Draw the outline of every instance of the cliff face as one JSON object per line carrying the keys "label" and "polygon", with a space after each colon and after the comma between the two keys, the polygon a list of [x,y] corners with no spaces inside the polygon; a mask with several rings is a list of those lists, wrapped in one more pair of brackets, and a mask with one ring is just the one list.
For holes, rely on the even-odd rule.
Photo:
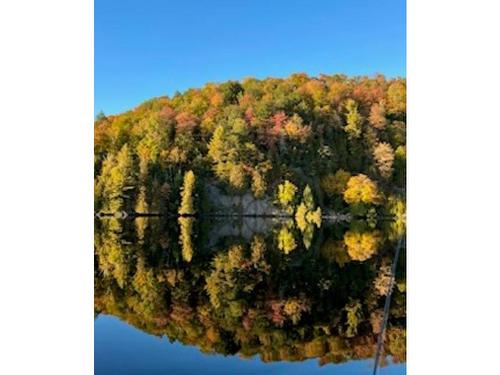
{"label": "cliff face", "polygon": [[[280,209],[274,205],[269,197],[265,197],[260,199],[255,198],[251,193],[246,193],[242,195],[229,195],[222,192],[218,187],[213,184],[206,184],[204,188],[205,195],[213,209],[212,213],[216,215],[231,216],[257,216],[262,217],[269,216],[283,218],[294,217],[285,211]],[[324,209],[322,218],[334,222],[347,222],[351,220],[350,213],[341,213],[328,209]]]}

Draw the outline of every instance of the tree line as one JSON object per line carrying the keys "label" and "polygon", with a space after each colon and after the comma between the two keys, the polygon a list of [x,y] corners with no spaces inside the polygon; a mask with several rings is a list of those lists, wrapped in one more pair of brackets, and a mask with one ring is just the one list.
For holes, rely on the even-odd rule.
{"label": "tree line", "polygon": [[251,192],[255,199],[270,198],[276,205],[292,216],[303,216],[317,222],[312,210],[302,199],[306,189],[316,203],[315,216],[330,210],[349,211],[358,216],[386,213],[388,203],[397,199],[404,200],[406,157],[406,80],[400,78],[388,79],[381,75],[370,77],[349,77],[342,75],[310,77],[305,74],[294,74],[287,78],[248,79],[217,84],[213,83],[168,97],[154,98],[125,113],[109,116],[100,113],[94,124],[94,144],[95,212],[173,213],[187,215],[211,211],[204,193],[204,184],[215,184],[228,194],[235,195]]}

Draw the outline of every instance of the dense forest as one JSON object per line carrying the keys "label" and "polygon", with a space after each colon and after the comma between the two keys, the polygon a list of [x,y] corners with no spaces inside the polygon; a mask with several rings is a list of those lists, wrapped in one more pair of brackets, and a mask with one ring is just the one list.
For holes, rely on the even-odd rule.
{"label": "dense forest", "polygon": [[251,195],[253,199],[269,201],[277,214],[294,216],[301,225],[319,223],[322,217],[332,212],[348,212],[352,215],[369,218],[404,211],[406,151],[406,79],[388,79],[381,75],[370,77],[348,77],[341,75],[310,77],[305,74],[294,74],[287,78],[248,79],[217,84],[213,83],[172,96],[152,99],[125,113],[111,116],[99,114],[94,123],[95,147],[95,211],[103,213],[171,214],[190,215],[209,214],[215,208],[207,187],[216,187],[220,193],[229,196]]}
{"label": "dense forest", "polygon": [[[389,292],[395,239],[401,234],[394,231],[393,222],[380,223],[374,230],[365,222],[352,222],[347,225],[321,225],[311,243],[299,229],[294,227],[292,219],[275,221],[259,226],[265,229],[242,236],[238,231],[242,225],[230,223],[236,231],[226,232],[224,223],[184,217],[178,219],[191,221],[188,231],[174,220],[140,217],[133,220],[104,219],[96,221],[94,286],[95,290],[95,314],[113,315],[146,332],[188,345],[194,345],[204,352],[251,357],[257,355],[264,361],[301,361],[308,358],[316,358],[320,364],[339,363],[355,359],[374,358],[378,334],[382,331],[384,303]],[[405,254],[404,250],[396,272],[382,361],[404,362],[406,358],[406,291]],[[251,222],[261,219],[246,218]]]}

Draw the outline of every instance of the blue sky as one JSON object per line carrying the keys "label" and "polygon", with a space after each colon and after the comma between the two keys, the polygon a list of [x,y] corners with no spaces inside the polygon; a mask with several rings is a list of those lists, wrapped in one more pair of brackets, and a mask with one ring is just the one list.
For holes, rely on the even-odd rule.
{"label": "blue sky", "polygon": [[119,113],[136,106],[147,99],[201,86],[208,82],[217,82],[251,76],[261,78],[270,76],[283,77],[295,72],[304,72],[312,75],[342,73],[350,75],[370,75],[382,73],[388,76],[406,76],[406,0],[233,0],[151,0],[139,1],[95,0],[95,21],[94,112],[103,111],[107,114]]}

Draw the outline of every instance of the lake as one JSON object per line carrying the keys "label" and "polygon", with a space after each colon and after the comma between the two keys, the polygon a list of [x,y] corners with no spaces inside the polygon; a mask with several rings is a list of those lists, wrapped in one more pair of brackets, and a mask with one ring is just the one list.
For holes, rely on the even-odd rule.
{"label": "lake", "polygon": [[[323,220],[319,227],[314,225],[299,228],[293,220],[262,218],[141,218],[130,219],[103,218],[95,222],[94,308],[95,312],[95,374],[331,374],[372,374],[378,350],[380,357],[378,374],[406,374],[406,247],[402,238],[404,231],[400,224],[393,221],[336,223]],[[376,344],[381,336],[383,340],[381,347]]]}

